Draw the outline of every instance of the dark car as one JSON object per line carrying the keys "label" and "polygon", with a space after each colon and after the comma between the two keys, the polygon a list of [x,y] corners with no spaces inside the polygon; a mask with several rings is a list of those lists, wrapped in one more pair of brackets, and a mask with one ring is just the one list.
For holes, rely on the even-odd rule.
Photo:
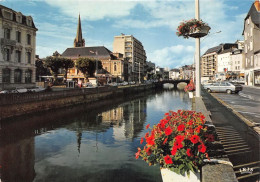
{"label": "dark car", "polygon": [[225,92],[229,94],[234,93],[239,93],[237,92],[242,91],[242,86],[238,84],[233,84],[229,82],[214,82],[216,83],[208,84],[207,84],[203,86],[205,90],[206,89],[209,92]]}

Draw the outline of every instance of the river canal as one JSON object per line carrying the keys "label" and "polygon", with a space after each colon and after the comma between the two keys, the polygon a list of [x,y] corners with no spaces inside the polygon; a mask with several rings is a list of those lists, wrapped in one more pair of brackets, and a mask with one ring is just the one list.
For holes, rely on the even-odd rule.
{"label": "river canal", "polygon": [[177,90],[166,90],[153,93],[145,94],[137,99],[103,107],[99,109],[86,111],[83,106],[77,106],[59,111],[52,111],[26,116],[10,121],[1,121],[0,140],[0,152],[1,178],[2,182],[64,182],[68,181],[73,182],[119,182],[148,181],[161,182],[161,177],[158,166],[150,166],[140,159],[135,160],[135,154],[139,146],[140,138],[146,133],[145,126],[148,124],[154,125],[163,117],[164,113],[170,110],[187,109],[191,109],[191,101],[185,92]]}

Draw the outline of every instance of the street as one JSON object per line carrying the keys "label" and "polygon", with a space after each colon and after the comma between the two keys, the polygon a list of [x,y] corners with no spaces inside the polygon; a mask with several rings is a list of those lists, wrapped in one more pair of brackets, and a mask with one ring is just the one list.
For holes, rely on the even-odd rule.
{"label": "street", "polygon": [[[243,115],[249,117],[255,121],[259,121],[260,110],[259,109],[260,103],[241,96],[237,94],[230,94],[216,93],[210,94],[203,91],[202,94],[203,100],[207,108],[211,113],[211,117],[212,121],[216,128],[216,131],[221,142],[224,148],[227,155],[234,166],[234,170],[238,180],[241,182],[246,182],[257,181],[259,178],[259,172],[257,167],[259,163],[259,135],[255,132],[254,127],[248,125],[236,114],[232,108],[228,107],[227,103],[233,106],[241,111],[247,108],[248,113]],[[254,171],[249,174],[240,173],[244,168],[249,169]]]}

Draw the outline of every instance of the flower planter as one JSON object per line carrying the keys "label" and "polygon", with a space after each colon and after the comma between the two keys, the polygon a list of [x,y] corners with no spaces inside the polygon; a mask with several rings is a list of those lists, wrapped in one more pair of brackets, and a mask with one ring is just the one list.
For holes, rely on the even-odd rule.
{"label": "flower planter", "polygon": [[197,27],[192,29],[191,30],[189,34],[190,37],[196,38],[200,38],[206,36],[211,28],[208,26],[199,26],[201,27]]}
{"label": "flower planter", "polygon": [[190,92],[189,90],[188,95],[189,93],[189,98],[193,98],[194,96],[193,92]]}
{"label": "flower planter", "polygon": [[190,176],[188,177],[186,172],[184,176],[180,174],[178,174],[166,168],[161,168],[161,173],[163,182],[200,182],[200,175],[199,171],[198,173],[192,173],[194,172],[190,171]]}

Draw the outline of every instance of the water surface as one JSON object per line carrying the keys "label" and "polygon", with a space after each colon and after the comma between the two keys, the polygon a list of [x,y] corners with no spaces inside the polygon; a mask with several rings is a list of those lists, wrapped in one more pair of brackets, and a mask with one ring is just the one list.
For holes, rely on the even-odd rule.
{"label": "water surface", "polygon": [[0,152],[1,178],[3,182],[15,181],[20,182],[24,181],[29,182],[56,181],[61,182],[70,181],[77,182],[99,182],[108,181],[119,182],[148,181],[161,182],[159,166],[149,166],[144,161],[135,159],[135,154],[141,138],[146,133],[145,126],[148,124],[154,125],[163,117],[164,113],[170,110],[187,109],[191,109],[191,102],[187,94],[182,91],[174,90],[165,90],[165,91],[146,95],[134,100],[124,102],[118,105],[108,106],[89,111],[84,110],[84,106],[77,106],[59,111],[52,111],[42,114],[35,114],[6,123],[2,121],[0,133]]}

